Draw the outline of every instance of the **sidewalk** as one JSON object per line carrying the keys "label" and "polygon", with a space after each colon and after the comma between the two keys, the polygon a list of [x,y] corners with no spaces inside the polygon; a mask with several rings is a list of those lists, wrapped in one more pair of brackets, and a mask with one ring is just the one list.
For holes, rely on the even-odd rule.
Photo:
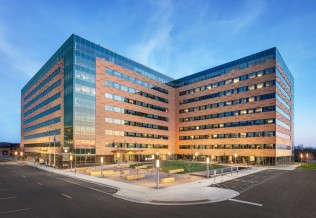
{"label": "sidewalk", "polygon": [[240,193],[234,190],[211,187],[208,186],[255,173],[267,169],[274,169],[291,170],[295,169],[295,165],[282,166],[260,167],[258,169],[254,167],[252,170],[241,170],[237,173],[233,172],[232,176],[230,172],[223,175],[218,174],[214,183],[214,177],[193,182],[157,189],[155,188],[145,187],[133,184],[125,183],[104,178],[96,177],[83,174],[75,174],[69,170],[60,170],[28,162],[26,163],[30,166],[36,167],[39,169],[58,174],[105,185],[119,190],[113,196],[126,200],[138,203],[158,205],[182,205],[201,204],[217,202],[227,200],[238,196]]}

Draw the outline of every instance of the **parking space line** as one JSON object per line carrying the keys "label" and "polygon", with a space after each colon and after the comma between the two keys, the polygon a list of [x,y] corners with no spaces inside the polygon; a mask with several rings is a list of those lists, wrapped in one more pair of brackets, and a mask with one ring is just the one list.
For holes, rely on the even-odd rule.
{"label": "parking space line", "polygon": [[71,199],[73,198],[67,195],[62,193],[62,195],[70,199]]}
{"label": "parking space line", "polygon": [[32,208],[24,208],[26,209],[21,209],[9,211],[0,212],[0,214],[4,214],[16,212],[27,211],[31,209]]}
{"label": "parking space line", "polygon": [[17,196],[10,196],[12,197],[0,198],[0,200],[6,200],[10,199],[17,198]]}
{"label": "parking space line", "polygon": [[233,199],[228,199],[231,201],[237,202],[241,203],[248,204],[256,206],[263,206],[263,204],[255,203],[241,200]]}
{"label": "parking space line", "polygon": [[56,177],[48,175],[50,177],[60,180],[73,184],[83,187],[85,187],[85,188],[99,192],[113,196],[113,193],[110,193],[102,191],[101,190],[90,187],[83,185],[70,181]]}

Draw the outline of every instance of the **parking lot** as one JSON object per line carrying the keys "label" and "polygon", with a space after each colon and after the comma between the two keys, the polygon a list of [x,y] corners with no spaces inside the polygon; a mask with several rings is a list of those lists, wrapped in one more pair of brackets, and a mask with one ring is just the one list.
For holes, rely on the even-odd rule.
{"label": "parking lot", "polygon": [[290,171],[282,170],[267,169],[256,173],[244,176],[240,178],[238,178],[220,183],[215,183],[210,186],[211,187],[221,188],[225,189],[229,189],[237,191],[240,193],[242,193],[252,188],[267,182],[268,181],[272,180]]}

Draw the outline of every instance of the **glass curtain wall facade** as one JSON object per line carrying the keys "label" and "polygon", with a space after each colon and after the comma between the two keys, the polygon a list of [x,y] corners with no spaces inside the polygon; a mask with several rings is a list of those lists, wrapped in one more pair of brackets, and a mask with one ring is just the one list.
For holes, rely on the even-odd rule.
{"label": "glass curtain wall facade", "polygon": [[[294,79],[277,49],[273,48],[188,76],[176,80],[80,37],[72,34],[67,40],[24,87],[21,92],[21,143],[26,153],[45,159],[51,159],[53,153],[57,155],[60,166],[69,160],[69,151],[75,154],[77,163],[97,162],[101,155],[109,156],[109,161],[115,161],[116,152],[125,152],[126,157],[135,156],[139,159],[159,151],[164,155],[171,153],[180,157],[191,156],[198,151],[202,157],[210,156],[219,161],[231,161],[235,153],[239,154],[239,161],[269,160],[273,163],[286,160],[292,155],[287,152],[293,148],[294,126]],[[50,147],[55,144],[55,150]]]}

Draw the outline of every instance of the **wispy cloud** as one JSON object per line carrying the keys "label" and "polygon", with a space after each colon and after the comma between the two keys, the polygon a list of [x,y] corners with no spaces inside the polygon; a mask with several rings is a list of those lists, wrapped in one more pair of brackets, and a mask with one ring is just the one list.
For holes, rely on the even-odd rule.
{"label": "wispy cloud", "polygon": [[18,47],[14,45],[14,42],[10,41],[10,37],[5,28],[7,26],[3,23],[5,22],[0,22],[0,51],[2,58],[8,59],[7,63],[14,69],[21,73],[28,78],[34,75],[34,73],[39,67],[39,63],[29,58],[27,54],[21,51]]}
{"label": "wispy cloud", "polygon": [[140,36],[141,40],[135,45],[131,46],[130,51],[131,56],[134,56],[137,61],[161,71],[165,71],[168,67],[169,63],[169,57],[171,52],[171,48],[172,40],[171,33],[173,26],[170,20],[173,10],[172,5],[170,1],[154,1],[150,3],[152,3],[157,9],[153,15],[149,19],[147,24],[144,29],[144,33]]}

